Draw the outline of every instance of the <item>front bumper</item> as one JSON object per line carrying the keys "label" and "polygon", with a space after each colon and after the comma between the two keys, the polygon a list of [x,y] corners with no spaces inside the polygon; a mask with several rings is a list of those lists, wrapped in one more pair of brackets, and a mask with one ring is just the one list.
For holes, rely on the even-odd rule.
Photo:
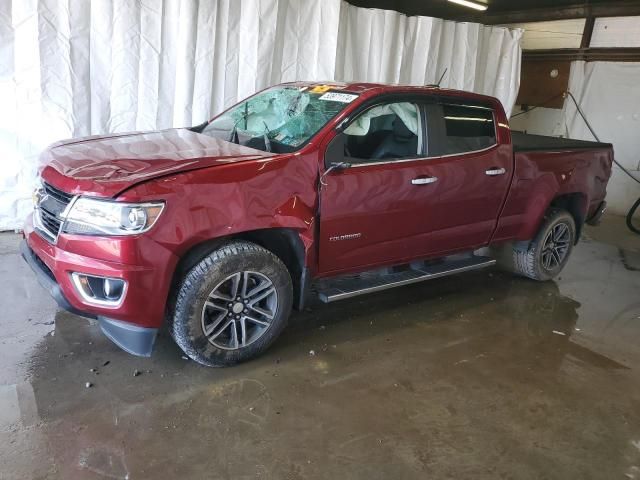
{"label": "front bumper", "polygon": [[[34,231],[30,219],[24,227],[25,239],[21,246],[22,256],[36,274],[40,284],[49,292],[61,308],[84,317],[97,319],[104,334],[125,351],[138,356],[150,356],[157,332],[163,321],[166,301],[168,294],[172,269],[175,265],[173,255],[154,242],[140,237],[127,239],[72,236],[65,238],[60,237],[56,245],[51,244]],[[90,304],[85,301],[74,285],[71,276],[72,272],[124,279],[128,285],[126,295],[117,307]],[[123,259],[130,262],[123,263]]]}
{"label": "front bumper", "polygon": [[75,314],[89,318],[97,319],[104,334],[117,345],[128,353],[139,356],[147,357],[151,355],[158,329],[138,326],[99,315],[95,315],[78,310],[71,305],[64,295],[52,272],[33,251],[28,245],[26,240],[22,240],[20,248],[22,256],[35,273],[41,286],[47,290],[61,308]]}

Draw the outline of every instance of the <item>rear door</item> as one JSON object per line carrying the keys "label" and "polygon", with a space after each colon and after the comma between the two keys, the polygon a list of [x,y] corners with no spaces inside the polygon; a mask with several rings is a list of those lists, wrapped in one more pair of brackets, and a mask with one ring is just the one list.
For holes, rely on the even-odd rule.
{"label": "rear door", "polygon": [[443,99],[428,108],[427,123],[430,128],[431,151],[435,157],[430,160],[430,175],[438,178],[437,185],[438,196],[437,203],[430,206],[435,209],[428,245],[428,255],[439,255],[454,251],[478,248],[488,243],[494,230],[511,181],[513,160],[510,145],[500,145],[497,140],[496,127],[496,115],[490,106],[472,102]]}

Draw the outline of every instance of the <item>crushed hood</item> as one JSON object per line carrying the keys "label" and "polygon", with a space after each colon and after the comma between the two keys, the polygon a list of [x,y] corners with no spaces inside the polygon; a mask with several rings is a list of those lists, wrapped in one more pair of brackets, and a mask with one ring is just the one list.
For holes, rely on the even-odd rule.
{"label": "crushed hood", "polygon": [[53,144],[41,155],[42,177],[67,193],[80,193],[99,196],[114,196],[135,184],[157,177],[211,166],[269,158],[275,154],[265,152],[193,132],[187,129],[172,129],[160,131],[89,137]]}

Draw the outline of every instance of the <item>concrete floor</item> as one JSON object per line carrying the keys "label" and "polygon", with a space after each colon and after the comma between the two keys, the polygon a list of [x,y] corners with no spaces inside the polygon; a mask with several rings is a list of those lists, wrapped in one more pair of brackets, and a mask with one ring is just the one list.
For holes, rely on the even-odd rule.
{"label": "concrete floor", "polygon": [[57,310],[17,253],[18,235],[0,234],[0,439],[0,479],[250,478],[277,479],[353,478],[372,479],[477,478],[558,479],[640,478],[640,239],[624,232],[620,218],[609,218],[599,230],[589,229],[558,281],[537,284],[493,269],[452,277],[313,309],[294,316],[284,336],[261,359],[230,369],[207,369],[185,360],[166,334],[160,337],[153,358],[141,359],[125,354],[103,337],[94,323]]}

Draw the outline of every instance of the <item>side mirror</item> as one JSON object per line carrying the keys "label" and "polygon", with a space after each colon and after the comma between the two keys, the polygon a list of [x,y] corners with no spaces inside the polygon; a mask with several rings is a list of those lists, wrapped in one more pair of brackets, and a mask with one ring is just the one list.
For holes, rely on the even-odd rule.
{"label": "side mirror", "polygon": [[328,170],[326,171],[333,170],[338,171],[350,168],[352,165],[351,163],[342,161],[344,162],[337,162],[331,163]]}
{"label": "side mirror", "polygon": [[351,167],[351,164],[347,162],[332,162],[329,166],[325,171],[319,178],[320,185],[327,186],[325,178],[330,172],[343,170]]}

